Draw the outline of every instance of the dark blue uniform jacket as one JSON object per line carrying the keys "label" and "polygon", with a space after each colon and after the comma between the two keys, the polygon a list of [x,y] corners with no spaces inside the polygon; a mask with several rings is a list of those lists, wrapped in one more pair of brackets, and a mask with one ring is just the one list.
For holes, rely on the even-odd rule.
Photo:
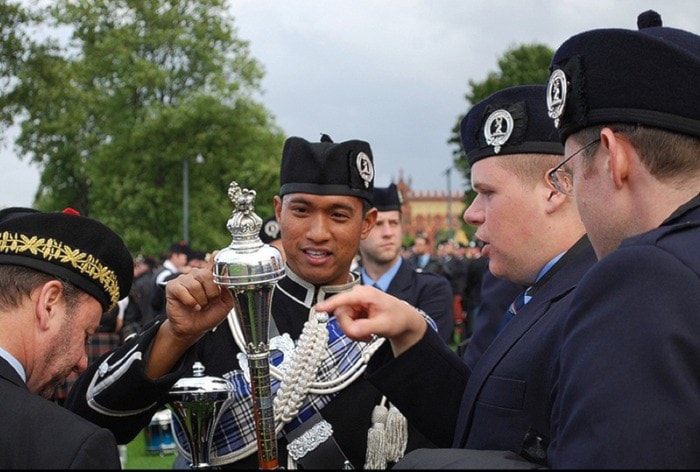
{"label": "dark blue uniform jacket", "polygon": [[[595,256],[588,240],[585,236],[565,254],[532,289],[532,298],[492,342],[472,371],[458,355],[443,343],[429,330],[420,342],[396,359],[385,346],[373,357],[367,371],[368,378],[395,403],[413,424],[439,447],[508,450],[518,453],[530,447],[534,454],[544,456],[551,433],[550,417],[556,386],[557,361],[562,330],[572,293],[582,276],[595,262]],[[418,396],[416,392],[429,392]]]}

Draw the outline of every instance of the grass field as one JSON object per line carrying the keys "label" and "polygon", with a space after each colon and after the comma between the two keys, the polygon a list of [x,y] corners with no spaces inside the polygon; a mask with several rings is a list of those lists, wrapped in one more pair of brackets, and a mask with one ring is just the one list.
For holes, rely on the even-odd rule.
{"label": "grass field", "polygon": [[174,453],[166,454],[156,454],[148,452],[146,447],[147,443],[145,433],[143,430],[132,442],[127,445],[127,459],[124,469],[136,470],[151,469],[159,469],[164,470],[171,469],[176,456]]}

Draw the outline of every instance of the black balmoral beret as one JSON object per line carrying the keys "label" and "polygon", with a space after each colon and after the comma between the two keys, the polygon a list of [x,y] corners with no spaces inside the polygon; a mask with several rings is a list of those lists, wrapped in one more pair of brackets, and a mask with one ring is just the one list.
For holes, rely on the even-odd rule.
{"label": "black balmoral beret", "polygon": [[374,202],[374,206],[379,211],[401,211],[403,201],[402,196],[398,188],[395,184],[391,183],[388,187],[375,187],[373,192]]}
{"label": "black balmoral beret", "polygon": [[275,216],[272,216],[265,219],[262,224],[261,228],[259,232],[259,236],[263,243],[268,244],[272,242],[281,238],[281,231],[280,226]]}
{"label": "black balmoral beret", "polygon": [[585,127],[616,123],[639,124],[694,136],[700,136],[700,36],[686,31],[662,26],[661,17],[650,9],[638,17],[638,30],[614,29],[600,29],[583,32],[568,39],[556,51],[551,62],[547,93],[548,112],[558,128],[562,142],[571,134]]}
{"label": "black balmoral beret", "polygon": [[133,259],[122,238],[100,221],[79,215],[75,210],[67,209],[62,212],[42,212],[28,208],[13,207],[0,210],[0,264],[28,267],[70,282],[97,299],[105,311],[109,311],[121,299],[129,294],[133,277]]}
{"label": "black balmoral beret", "polygon": [[369,143],[357,140],[334,143],[325,133],[317,144],[298,137],[291,137],[286,140],[283,151],[280,178],[281,187],[280,196],[292,193],[307,193],[321,195],[346,195],[361,198],[372,204],[374,173],[373,158]]}
{"label": "black balmoral beret", "polygon": [[506,88],[475,104],[462,120],[460,130],[462,144],[470,166],[477,161],[490,156],[517,154],[563,154],[564,150],[556,131],[546,111],[546,87],[542,85],[530,85]]}

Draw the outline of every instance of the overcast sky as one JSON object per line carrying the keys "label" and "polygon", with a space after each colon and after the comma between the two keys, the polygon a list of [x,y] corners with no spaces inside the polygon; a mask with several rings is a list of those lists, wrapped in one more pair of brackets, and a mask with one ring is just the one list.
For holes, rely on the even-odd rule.
{"label": "overcast sky", "polygon": [[[664,24],[700,34],[700,0],[686,0],[454,0],[230,0],[239,37],[250,42],[251,54],[264,66],[263,94],[260,98],[287,136],[298,136],[317,141],[322,133],[328,133],[336,142],[359,138],[370,142],[376,167],[376,185],[385,186],[402,175],[411,181],[414,190],[446,190],[448,183],[445,171],[452,166],[452,148],[446,143],[458,117],[467,110],[468,80],[483,81],[489,72],[497,71],[497,61],[507,49],[523,44],[545,44],[554,50],[569,37],[584,30],[614,27],[636,29],[636,17],[641,12],[652,8],[660,13]],[[31,205],[38,183],[38,170],[15,156],[11,147],[0,150],[4,171],[0,173],[0,206]],[[452,190],[461,190],[465,182],[453,171],[450,183]]]}

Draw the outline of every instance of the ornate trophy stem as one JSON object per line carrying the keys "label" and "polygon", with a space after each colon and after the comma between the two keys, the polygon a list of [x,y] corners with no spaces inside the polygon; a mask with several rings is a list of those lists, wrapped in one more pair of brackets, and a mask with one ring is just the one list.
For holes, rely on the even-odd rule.
{"label": "ornate trophy stem", "polygon": [[269,364],[269,342],[270,302],[275,283],[285,274],[282,256],[276,248],[262,243],[259,237],[262,220],[254,211],[255,190],[240,189],[236,182],[231,182],[228,192],[229,197],[234,204],[234,210],[226,225],[233,237],[231,244],[216,254],[214,272],[215,282],[226,287],[233,293],[235,305],[234,310],[244,336],[249,366],[254,415],[258,448],[259,469],[266,470],[279,468]]}

